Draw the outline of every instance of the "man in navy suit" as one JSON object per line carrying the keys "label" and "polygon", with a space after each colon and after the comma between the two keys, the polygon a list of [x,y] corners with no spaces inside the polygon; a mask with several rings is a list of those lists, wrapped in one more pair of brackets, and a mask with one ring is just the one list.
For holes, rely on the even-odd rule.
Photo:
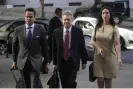
{"label": "man in navy suit", "polygon": [[61,81],[61,84],[63,88],[76,88],[77,85],[76,80],[77,75],[77,71],[79,71],[80,63],[80,59],[82,59],[82,69],[84,69],[86,68],[86,64],[88,59],[88,55],[85,47],[85,43],[82,29],[76,27],[71,25],[72,20],[73,16],[71,12],[70,11],[66,11],[62,14],[62,18],[63,26],[55,30],[53,34],[53,42],[52,40],[53,46],[52,44],[53,60],[54,68],[55,70],[58,69]]}

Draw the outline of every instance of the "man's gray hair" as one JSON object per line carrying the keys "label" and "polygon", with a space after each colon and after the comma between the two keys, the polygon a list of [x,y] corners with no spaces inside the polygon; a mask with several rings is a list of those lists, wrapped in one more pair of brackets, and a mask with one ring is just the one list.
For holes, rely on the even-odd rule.
{"label": "man's gray hair", "polygon": [[62,17],[64,15],[68,15],[72,16],[73,19],[73,13],[70,11],[65,11],[62,13]]}

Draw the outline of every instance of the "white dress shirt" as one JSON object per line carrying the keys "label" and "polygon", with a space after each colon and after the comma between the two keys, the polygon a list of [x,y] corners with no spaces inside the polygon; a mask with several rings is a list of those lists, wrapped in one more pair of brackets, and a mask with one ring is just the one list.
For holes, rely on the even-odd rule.
{"label": "white dress shirt", "polygon": [[[29,30],[30,29],[27,29],[29,26],[26,24],[25,23],[26,29],[26,38],[27,38]],[[34,25],[33,23],[30,27],[32,27],[31,30],[32,35],[33,37]]]}
{"label": "white dress shirt", "polygon": [[[70,49],[71,39],[71,32],[72,26],[68,29],[69,33],[69,47]],[[67,29],[64,27],[63,30],[63,41],[65,41],[65,37]]]}

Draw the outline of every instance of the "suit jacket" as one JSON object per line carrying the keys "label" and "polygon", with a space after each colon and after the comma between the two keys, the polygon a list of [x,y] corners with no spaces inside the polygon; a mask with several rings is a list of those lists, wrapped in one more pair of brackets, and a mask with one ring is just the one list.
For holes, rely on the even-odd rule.
{"label": "suit jacket", "polygon": [[50,20],[49,25],[49,32],[48,43],[51,47],[52,45],[52,35],[55,29],[60,28],[62,25],[62,23],[60,19],[58,18],[60,17],[55,16]]}
{"label": "suit jacket", "polygon": [[[41,25],[35,24],[34,27],[33,35],[32,40],[30,44],[27,44],[26,31],[25,25],[23,25],[17,28],[16,29],[14,33],[13,42],[13,59],[15,63],[16,61],[18,68],[22,70],[24,67],[27,60],[27,59],[30,60],[32,65],[35,70],[40,71],[40,68],[42,64],[42,55],[44,58],[44,62],[46,62],[47,64],[48,60],[48,52],[46,39],[46,35],[44,29]],[[18,49],[19,46],[19,52],[17,51]]]}
{"label": "suit jacket", "polygon": [[[72,57],[72,59],[76,67],[77,71],[79,70],[80,62],[80,58],[82,59],[82,63],[85,64],[86,64],[88,59],[88,55],[85,47],[85,43],[82,30],[74,26],[72,26],[71,33],[71,40],[69,52],[70,52],[69,55],[70,53],[70,57]],[[63,58],[64,53],[64,49],[63,44],[64,44],[63,37],[63,27],[56,29],[53,34],[53,41],[52,39],[53,45],[52,44],[53,50],[53,57],[52,55],[53,59],[53,64],[58,66],[59,68],[60,66],[60,64],[62,60],[64,57]]]}
{"label": "suit jacket", "polygon": [[52,18],[49,23],[49,35],[51,36],[53,34],[54,30],[62,26],[62,23],[60,19],[58,19],[60,18],[56,16]]}

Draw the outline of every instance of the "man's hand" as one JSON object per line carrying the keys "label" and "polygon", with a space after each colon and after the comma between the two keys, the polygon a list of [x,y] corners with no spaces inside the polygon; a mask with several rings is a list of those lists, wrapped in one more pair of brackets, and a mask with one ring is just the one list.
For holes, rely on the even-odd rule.
{"label": "man's hand", "polygon": [[58,69],[56,65],[53,65],[55,71],[56,70]]}
{"label": "man's hand", "polygon": [[13,62],[12,67],[12,69],[17,69],[17,66],[15,62]]}
{"label": "man's hand", "polygon": [[82,69],[84,70],[86,68],[86,64],[82,64]]}
{"label": "man's hand", "polygon": [[48,74],[49,69],[48,66],[49,64],[48,63],[44,65],[44,73],[47,74]]}

